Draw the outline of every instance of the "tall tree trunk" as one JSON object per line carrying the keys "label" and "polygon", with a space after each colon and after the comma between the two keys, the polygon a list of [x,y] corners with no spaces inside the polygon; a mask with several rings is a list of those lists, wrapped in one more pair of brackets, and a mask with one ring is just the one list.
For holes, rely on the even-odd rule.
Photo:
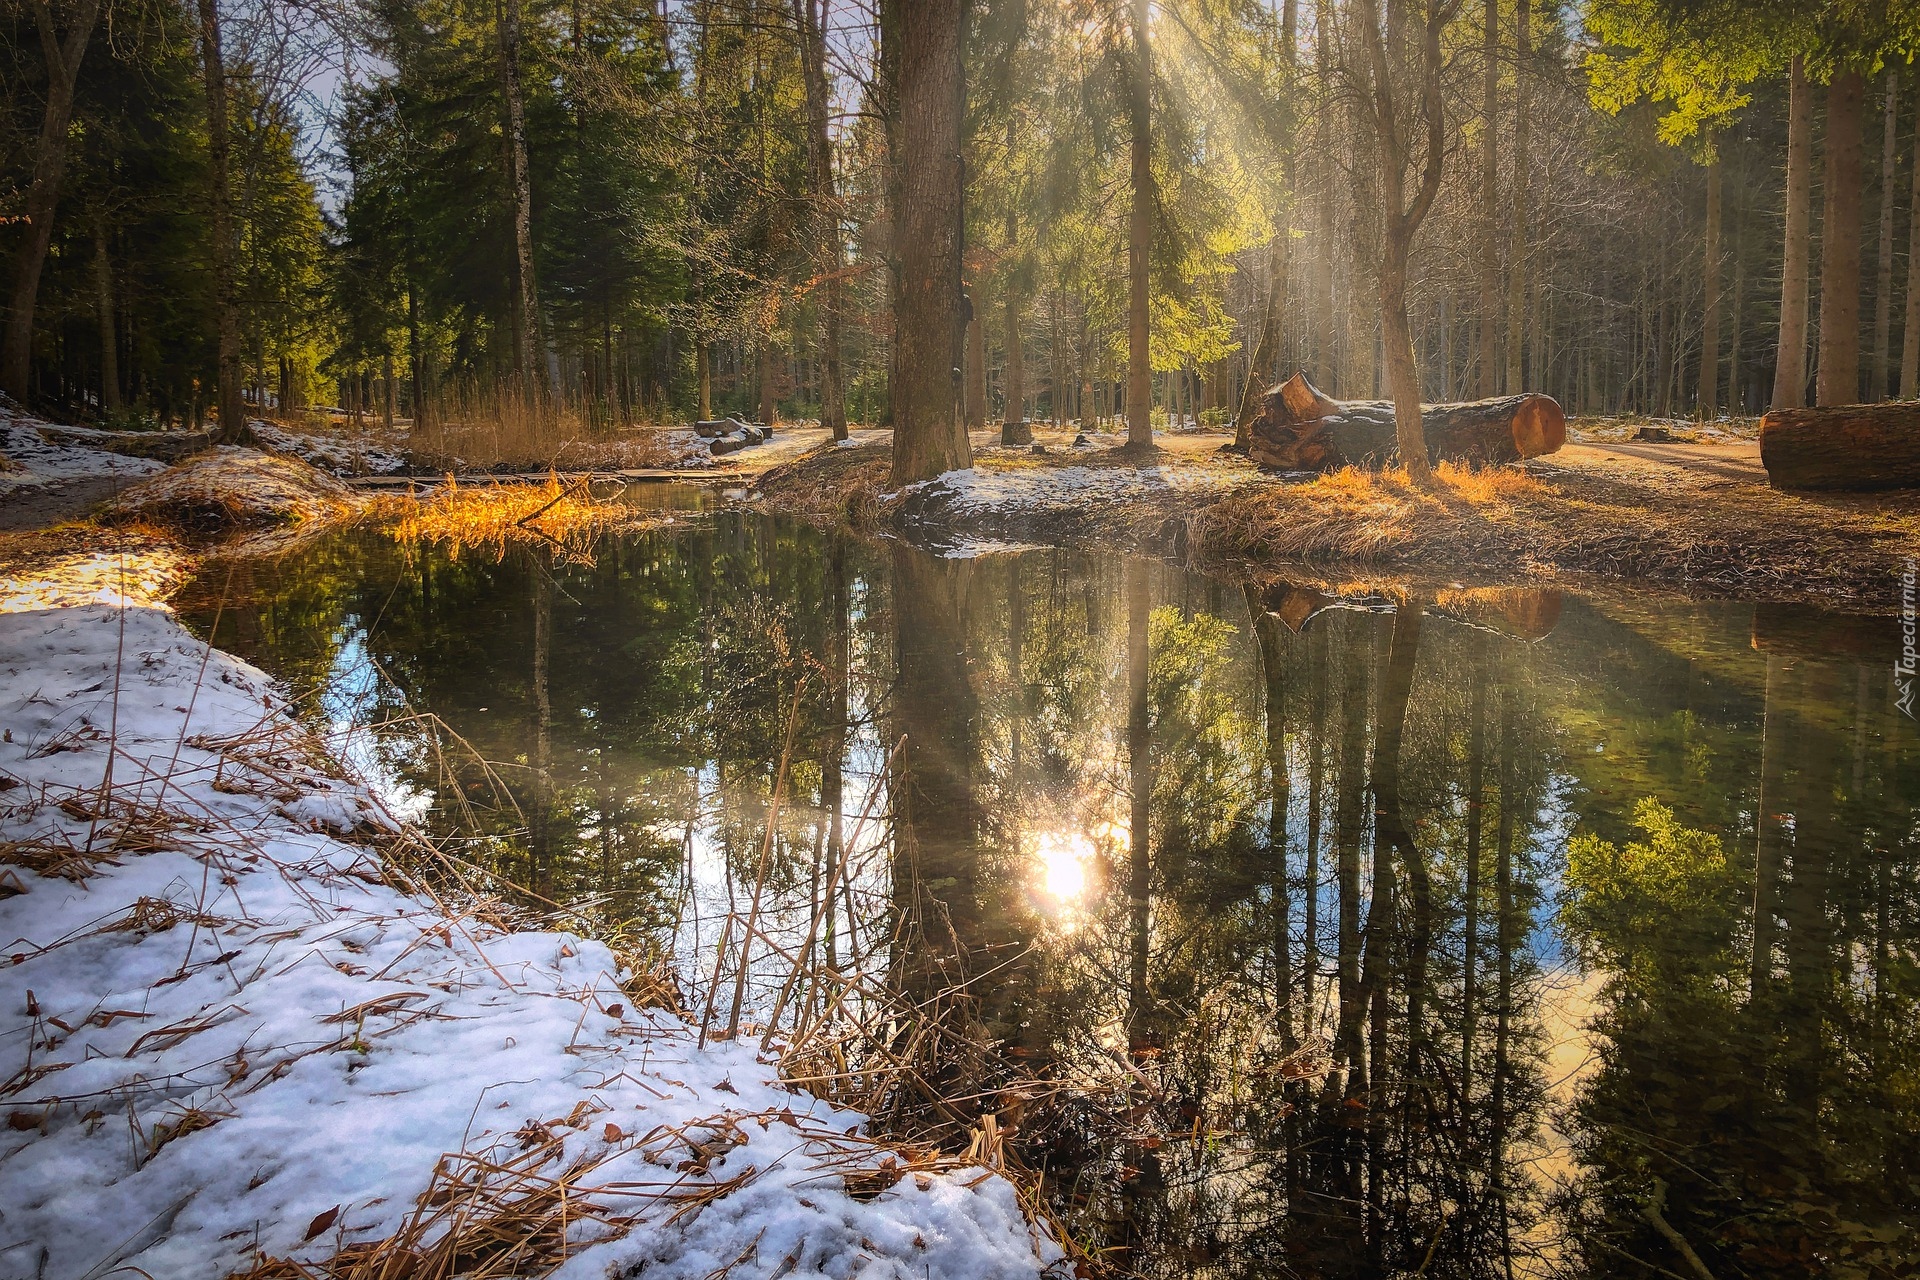
{"label": "tall tree trunk", "polygon": [[1418,53],[1420,110],[1412,124],[1425,127],[1424,155],[1416,189],[1410,201],[1406,190],[1410,143],[1401,137],[1393,76],[1396,65],[1405,67],[1412,55],[1403,45],[1388,51],[1378,21],[1378,0],[1359,0],[1358,24],[1369,62],[1375,143],[1383,208],[1383,245],[1379,268],[1382,337],[1394,405],[1397,444],[1402,464],[1417,484],[1431,483],[1432,474],[1422,419],[1421,390],[1407,301],[1408,265],[1412,242],[1437,196],[1443,172],[1445,136],[1440,35],[1444,10],[1430,10],[1422,31]]}
{"label": "tall tree trunk", "polygon": [[96,219],[93,230],[95,303],[101,349],[101,408],[107,414],[117,413],[121,406],[119,381],[117,332],[112,283],[112,272],[105,219]]}
{"label": "tall tree trunk", "polygon": [[[47,77],[47,96],[32,162],[32,173],[25,203],[26,229],[16,253],[14,278],[4,339],[0,344],[0,389],[24,404],[28,392],[37,291],[51,240],[53,220],[64,176],[76,79],[99,12],[100,0],[80,0],[74,7],[64,40],[57,35],[51,0],[36,0],[33,6]],[[203,16],[210,0],[202,0]]]}
{"label": "tall tree trunk", "polygon": [[241,443],[249,438],[242,398],[241,342],[235,272],[236,246],[229,171],[230,140],[221,29],[215,0],[198,0],[208,121],[210,170],[209,177],[215,304],[218,327],[217,358],[217,385],[218,439],[223,443]]}
{"label": "tall tree trunk", "polygon": [[519,395],[531,398],[542,388],[541,374],[543,370],[532,232],[532,206],[522,78],[521,19],[520,0],[499,0],[498,35],[506,130],[505,149],[513,206],[514,246],[514,361]]}
{"label": "tall tree trunk", "polygon": [[1906,285],[1906,308],[1899,390],[1902,399],[1920,399],[1920,111],[1916,116],[1913,172],[1911,182],[1908,269]]}
{"label": "tall tree trunk", "polygon": [[1480,311],[1478,337],[1478,364],[1475,385],[1477,398],[1492,398],[1499,393],[1499,351],[1498,336],[1501,304],[1500,285],[1500,241],[1503,211],[1499,198],[1498,165],[1499,103],[1499,0],[1485,0],[1483,50],[1483,90],[1481,154],[1482,237],[1479,266]]}
{"label": "tall tree trunk", "polygon": [[1706,202],[1706,225],[1703,256],[1703,320],[1698,405],[1701,418],[1710,420],[1717,415],[1719,375],[1720,294],[1722,210],[1722,165],[1717,157],[1708,168]]}
{"label": "tall tree trunk", "polygon": [[1737,416],[1744,411],[1746,400],[1742,368],[1744,328],[1743,324],[1745,275],[1739,220],[1736,218],[1731,255],[1734,265],[1732,290],[1730,302],[1730,338],[1728,358],[1727,401],[1729,413]]}
{"label": "tall tree trunk", "polygon": [[1313,308],[1316,335],[1315,350],[1323,385],[1340,386],[1336,359],[1334,246],[1336,234],[1336,199],[1332,84],[1334,75],[1330,23],[1316,18],[1315,68],[1317,125],[1315,146],[1319,183],[1317,254],[1314,265]]}
{"label": "tall tree trunk", "polygon": [[894,424],[892,482],[898,486],[971,466],[970,444],[959,409],[965,325],[961,302],[963,190],[961,144],[965,86],[961,52],[965,0],[882,0],[882,79],[889,97],[889,191],[893,233],[892,258],[895,334],[891,389]]}
{"label": "tall tree trunk", "polygon": [[1508,272],[1506,375],[1505,392],[1514,394],[1525,390],[1525,317],[1529,266],[1528,255],[1530,164],[1530,114],[1528,80],[1531,73],[1531,0],[1517,0],[1515,11],[1515,58],[1513,188],[1511,203],[1512,235]]}
{"label": "tall tree trunk", "polygon": [[[1021,329],[1021,315],[1023,303],[1018,276],[1018,222],[1016,212],[1009,206],[1005,221],[1008,249],[1003,285],[1005,313],[1005,371],[1003,419],[1008,423],[1026,419],[1025,405],[1024,359]],[[1013,139],[1009,125],[1009,150],[1011,154]]]}
{"label": "tall tree trunk", "polygon": [[712,394],[711,343],[703,338],[696,341],[696,372],[698,407],[698,420],[705,421],[713,418]]}
{"label": "tall tree trunk", "polygon": [[844,294],[842,275],[845,263],[830,133],[825,30],[829,0],[793,0],[796,23],[801,36],[801,50],[809,119],[809,158],[821,262],[826,276],[824,305],[821,310],[821,420],[836,441],[848,439],[841,357],[841,329]]}
{"label": "tall tree trunk", "polygon": [[1152,390],[1149,335],[1150,259],[1154,220],[1152,204],[1154,197],[1151,164],[1151,0],[1133,0],[1133,59],[1130,88],[1130,166],[1131,200],[1128,243],[1129,285],[1128,310],[1128,360],[1126,402],[1129,447],[1140,449],[1152,448]]}
{"label": "tall tree trunk", "polygon": [[382,403],[383,425],[386,430],[391,432],[394,426],[395,408],[395,385],[393,360],[391,351],[383,352],[382,389]]}
{"label": "tall tree trunk", "polygon": [[767,425],[773,425],[777,417],[777,390],[773,350],[774,342],[772,333],[760,334],[756,356],[757,410],[758,420]]}
{"label": "tall tree trunk", "polygon": [[1805,405],[1810,264],[1813,145],[1813,90],[1806,76],[1804,57],[1796,54],[1791,60],[1788,152],[1779,340],[1774,388],[1770,403],[1772,408],[1797,408]]}
{"label": "tall tree trunk", "polygon": [[1290,270],[1290,232],[1283,214],[1270,245],[1270,284],[1258,339],[1249,362],[1247,382],[1236,414],[1234,448],[1243,451],[1250,447],[1253,420],[1258,416],[1263,398],[1269,386],[1269,371],[1279,356],[1281,315],[1286,305]]}
{"label": "tall tree trunk", "polygon": [[1858,399],[1860,374],[1860,306],[1863,175],[1862,171],[1864,82],[1859,72],[1837,72],[1829,88],[1826,130],[1825,204],[1823,213],[1820,328],[1815,402],[1821,406],[1849,404]]}
{"label": "tall tree trunk", "polygon": [[1888,395],[1891,308],[1893,288],[1894,202],[1897,154],[1898,79],[1895,70],[1886,71],[1882,159],[1880,169],[1880,201],[1873,348],[1867,402],[1882,402]]}
{"label": "tall tree trunk", "polygon": [[964,309],[967,317],[966,349],[965,425],[968,430],[984,428],[987,414],[987,383],[984,324],[980,313],[985,301],[979,293],[981,286],[975,285],[976,293],[970,296]]}

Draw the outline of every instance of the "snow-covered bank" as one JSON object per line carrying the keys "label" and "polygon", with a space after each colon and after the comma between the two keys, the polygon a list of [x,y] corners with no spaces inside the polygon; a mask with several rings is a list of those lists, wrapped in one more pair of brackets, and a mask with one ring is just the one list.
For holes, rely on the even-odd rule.
{"label": "snow-covered bank", "polygon": [[493,1273],[581,1276],[817,1276],[1026,1277],[1059,1263],[1059,1248],[1027,1226],[1011,1184],[979,1169],[897,1176],[902,1163],[858,1136],[861,1117],[792,1091],[745,1045],[697,1046],[680,1018],[633,1006],[606,947],[558,933],[505,933],[401,888],[381,854],[396,826],[370,794],[337,771],[262,673],[191,638],[159,602],[165,565],[77,555],[0,593],[0,1113],[0,1276],[219,1276],[279,1257],[319,1261],[398,1234],[418,1253],[459,1248],[467,1263],[521,1249],[525,1260]]}
{"label": "snow-covered bank", "polygon": [[54,426],[17,409],[11,402],[0,398],[0,460],[0,496],[22,489],[43,487],[74,480],[112,476],[135,478],[163,471],[167,464],[155,458],[125,456],[105,448],[107,433],[88,428]]}

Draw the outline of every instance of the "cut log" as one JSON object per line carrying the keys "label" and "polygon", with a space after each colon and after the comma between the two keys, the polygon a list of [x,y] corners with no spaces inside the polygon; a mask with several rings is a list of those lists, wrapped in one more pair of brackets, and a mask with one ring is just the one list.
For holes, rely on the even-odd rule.
{"label": "cut log", "polygon": [[[1398,456],[1393,404],[1381,401],[1335,402],[1326,397],[1298,373],[1265,396],[1262,412],[1253,425],[1252,457],[1257,464],[1272,470],[1331,470],[1346,465],[1383,465]],[[1511,462],[1555,452],[1565,443],[1565,419],[1558,402],[1542,394],[1530,393],[1475,402],[1422,406],[1423,420],[1431,461],[1451,460],[1482,465]]]}
{"label": "cut log", "polygon": [[1761,458],[1771,484],[1777,488],[1862,491],[1920,487],[1920,403],[1905,402],[1816,408],[1776,409],[1762,417],[1759,437]]}

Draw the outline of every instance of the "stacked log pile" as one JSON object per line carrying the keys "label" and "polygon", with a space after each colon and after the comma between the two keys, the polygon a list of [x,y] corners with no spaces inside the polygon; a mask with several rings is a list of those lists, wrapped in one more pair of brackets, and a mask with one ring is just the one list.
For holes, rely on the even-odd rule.
{"label": "stacked log pile", "polygon": [[1761,459],[1774,488],[1865,491],[1920,487],[1920,404],[1908,402],[1816,408],[1775,409],[1762,417],[1759,438]]}
{"label": "stacked log pile", "polygon": [[[1384,401],[1334,402],[1298,372],[1264,397],[1262,411],[1252,425],[1251,457],[1264,469],[1288,471],[1328,471],[1344,466],[1382,466],[1398,458],[1393,405]],[[1423,421],[1431,461],[1450,460],[1481,465],[1512,462],[1555,452],[1566,442],[1565,416],[1557,402],[1544,394],[1529,393],[1474,402],[1423,406]]]}

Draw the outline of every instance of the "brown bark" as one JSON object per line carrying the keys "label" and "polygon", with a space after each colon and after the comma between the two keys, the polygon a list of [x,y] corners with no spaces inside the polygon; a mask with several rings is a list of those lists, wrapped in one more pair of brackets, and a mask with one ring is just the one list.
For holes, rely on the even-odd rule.
{"label": "brown bark", "polygon": [[1880,201],[1873,348],[1867,401],[1884,401],[1888,394],[1889,356],[1892,294],[1893,290],[1894,196],[1897,167],[1897,132],[1898,80],[1896,72],[1889,69],[1886,74],[1882,155],[1880,173]]}
{"label": "brown bark", "polygon": [[103,222],[96,221],[94,229],[94,269],[96,296],[95,301],[101,348],[101,408],[110,415],[120,409],[117,331],[112,286],[112,271],[106,230]]}
{"label": "brown bark", "polygon": [[[1010,204],[1006,214],[1005,225],[1008,248],[1004,274],[1005,334],[1005,375],[1002,444],[1023,444],[1032,442],[1026,427],[1024,365],[1024,355],[1021,328],[1022,300],[1018,275],[1019,228],[1016,210]],[[1008,122],[1008,151],[1010,158],[1014,153],[1013,128]],[[1016,198],[1010,190],[1009,199]]]}
{"label": "brown bark", "polygon": [[531,225],[531,192],[522,82],[520,0],[500,0],[498,31],[506,131],[505,150],[513,208],[514,242],[514,305],[513,352],[519,395],[532,396],[541,386],[542,367],[536,282]]}
{"label": "brown bark", "polygon": [[821,266],[826,277],[824,304],[821,309],[821,421],[836,441],[848,439],[840,340],[844,293],[842,275],[845,264],[829,125],[825,30],[827,0],[793,0],[796,27],[801,36],[802,65],[807,97],[809,164]]}
{"label": "brown bark", "polygon": [[1259,415],[1261,402],[1269,389],[1268,372],[1277,354],[1281,310],[1284,305],[1289,261],[1288,231],[1284,224],[1277,228],[1270,247],[1271,280],[1258,339],[1249,362],[1247,382],[1236,414],[1234,448],[1244,451],[1250,446],[1253,420]]}
{"label": "brown bark", "polygon": [[219,442],[228,444],[241,443],[249,438],[242,398],[241,342],[235,272],[236,245],[231,200],[229,165],[230,142],[221,31],[215,0],[199,0],[203,68],[207,101],[210,167],[210,195],[215,304],[218,327],[216,386]]}
{"label": "brown bark", "polygon": [[964,83],[961,53],[964,0],[884,0],[881,11],[883,80],[889,99],[889,198],[892,228],[892,288],[895,330],[891,392],[894,427],[891,481],[898,486],[971,466],[970,444],[959,411],[958,373],[963,356],[964,322],[961,304],[962,190],[961,153]]}
{"label": "brown bark", "polygon": [[1391,62],[1378,19],[1377,0],[1360,0],[1358,23],[1370,64],[1375,138],[1383,207],[1383,243],[1379,267],[1382,337],[1393,404],[1397,454],[1416,484],[1431,480],[1428,438],[1423,427],[1420,385],[1407,302],[1408,264],[1412,242],[1439,192],[1445,152],[1441,35],[1446,10],[1429,8],[1420,37],[1418,94],[1420,105],[1412,124],[1425,126],[1424,152],[1415,190],[1409,199],[1406,187],[1413,144],[1401,136],[1393,69],[1410,61],[1411,50],[1395,47]]}
{"label": "brown bark", "polygon": [[1829,89],[1826,128],[1825,206],[1823,216],[1820,328],[1815,402],[1821,406],[1847,405],[1858,399],[1860,368],[1860,305],[1862,217],[1862,115],[1864,87],[1860,73],[1837,72]]}
{"label": "brown bark", "polygon": [[1920,487],[1920,404],[1902,402],[1886,404],[1774,410],[1762,418],[1760,430],[1761,457],[1771,484],[1784,489],[1873,490]]}
{"label": "brown bark", "polygon": [[[1331,402],[1298,375],[1269,396],[1253,431],[1252,457],[1260,466],[1278,470],[1330,470],[1345,465],[1379,465],[1400,454],[1399,418],[1389,401]],[[1420,406],[1429,461],[1445,459],[1480,464],[1509,462],[1557,451],[1565,442],[1565,417],[1556,400],[1536,392],[1475,402]]]}
{"label": "brown bark", "polygon": [[1701,417],[1708,420],[1716,416],[1718,407],[1719,364],[1722,203],[1722,166],[1717,157],[1709,167],[1707,176],[1706,219],[1703,259],[1703,322],[1698,403]]}
{"label": "brown bark", "polygon": [[1905,399],[1920,398],[1920,116],[1916,116],[1914,163],[1912,167],[1908,267],[1906,287],[1906,313],[1898,395]]}
{"label": "brown bark", "polygon": [[1481,153],[1482,236],[1479,267],[1480,314],[1478,336],[1478,364],[1475,383],[1479,397],[1492,397],[1497,391],[1498,331],[1501,305],[1500,286],[1500,234],[1503,209],[1499,200],[1498,174],[1499,76],[1499,0],[1485,0],[1483,48],[1483,91]]}
{"label": "brown bark", "polygon": [[1131,201],[1128,244],[1129,283],[1126,409],[1129,446],[1142,449],[1152,447],[1152,392],[1149,333],[1150,257],[1153,228],[1150,116],[1152,74],[1150,25],[1152,0],[1134,0],[1132,18],[1134,42],[1130,95],[1130,167]]}
{"label": "brown bark", "polygon": [[1530,110],[1527,93],[1531,54],[1530,0],[1516,0],[1516,67],[1514,101],[1514,188],[1511,199],[1512,239],[1508,266],[1507,335],[1505,392],[1518,393],[1525,385],[1524,356],[1526,293],[1528,282],[1528,205],[1530,181]]}
{"label": "brown bark", "polygon": [[1797,55],[1792,58],[1790,74],[1789,146],[1788,152],[1779,341],[1772,405],[1775,409],[1798,407],[1805,404],[1810,252],[1813,130],[1812,89],[1805,75],[1804,57]]}
{"label": "brown bark", "polygon": [[4,340],[0,342],[0,389],[24,403],[28,392],[37,291],[51,239],[53,219],[64,177],[75,84],[79,69],[98,16],[100,0],[78,0],[63,41],[55,31],[55,15],[48,0],[38,0],[33,6],[47,77],[47,98],[33,155],[32,173],[25,206],[27,229],[19,244]]}

